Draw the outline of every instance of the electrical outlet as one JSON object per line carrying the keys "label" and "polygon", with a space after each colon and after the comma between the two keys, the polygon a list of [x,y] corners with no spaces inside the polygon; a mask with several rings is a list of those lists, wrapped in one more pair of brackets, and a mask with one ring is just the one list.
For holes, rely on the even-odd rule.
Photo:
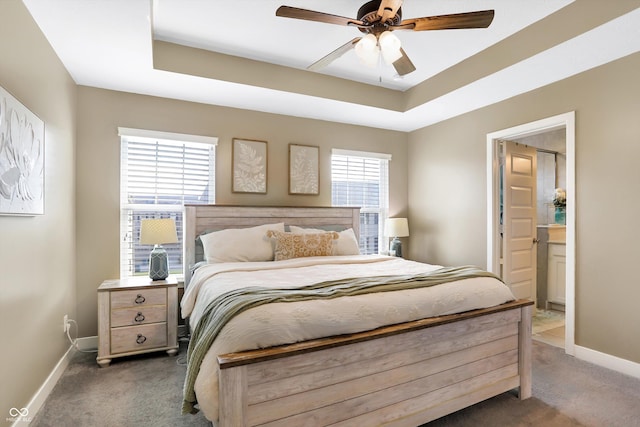
{"label": "electrical outlet", "polygon": [[68,316],[66,313],[63,318],[63,332],[65,332],[66,333],[68,329]]}

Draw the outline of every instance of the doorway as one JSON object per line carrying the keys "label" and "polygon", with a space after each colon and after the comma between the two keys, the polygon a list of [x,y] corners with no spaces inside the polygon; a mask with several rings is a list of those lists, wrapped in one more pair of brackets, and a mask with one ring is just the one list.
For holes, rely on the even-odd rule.
{"label": "doorway", "polygon": [[487,135],[487,269],[501,276],[501,246],[500,223],[500,141],[507,140],[515,140],[545,133],[551,131],[564,130],[566,145],[566,193],[567,197],[566,216],[566,267],[564,276],[565,288],[565,353],[574,355],[575,339],[575,112],[570,112],[514,127],[493,132]]}

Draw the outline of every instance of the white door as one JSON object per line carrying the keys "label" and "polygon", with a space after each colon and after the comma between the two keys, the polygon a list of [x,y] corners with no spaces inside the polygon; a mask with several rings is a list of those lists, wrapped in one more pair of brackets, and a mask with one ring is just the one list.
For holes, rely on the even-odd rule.
{"label": "white door", "polygon": [[511,289],[517,299],[524,298],[536,300],[536,260],[537,256],[536,183],[537,157],[535,148],[513,142],[505,141],[502,145],[504,164],[503,198],[503,280]]}

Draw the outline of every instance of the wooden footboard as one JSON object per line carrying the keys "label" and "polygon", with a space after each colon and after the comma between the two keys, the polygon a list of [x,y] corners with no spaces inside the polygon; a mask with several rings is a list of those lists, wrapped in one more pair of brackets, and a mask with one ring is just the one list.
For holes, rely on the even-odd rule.
{"label": "wooden footboard", "polygon": [[519,388],[520,399],[531,397],[531,331],[532,301],[521,300],[486,309],[410,322],[363,333],[322,339],[268,349],[222,355],[218,357],[220,391],[219,426],[271,426],[294,425],[323,426],[417,426],[512,389]]}

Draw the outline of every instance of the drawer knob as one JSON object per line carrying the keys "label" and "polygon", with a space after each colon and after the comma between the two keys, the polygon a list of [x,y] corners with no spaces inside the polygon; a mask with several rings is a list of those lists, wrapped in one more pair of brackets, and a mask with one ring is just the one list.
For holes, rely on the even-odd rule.
{"label": "drawer knob", "polygon": [[143,344],[147,339],[144,335],[140,334],[138,334],[136,340],[137,343],[139,344]]}
{"label": "drawer knob", "polygon": [[140,312],[138,312],[134,320],[137,322],[143,322],[145,320],[145,316]]}
{"label": "drawer knob", "polygon": [[138,294],[135,300],[136,305],[137,304],[141,304],[145,302],[145,297],[140,294]]}

